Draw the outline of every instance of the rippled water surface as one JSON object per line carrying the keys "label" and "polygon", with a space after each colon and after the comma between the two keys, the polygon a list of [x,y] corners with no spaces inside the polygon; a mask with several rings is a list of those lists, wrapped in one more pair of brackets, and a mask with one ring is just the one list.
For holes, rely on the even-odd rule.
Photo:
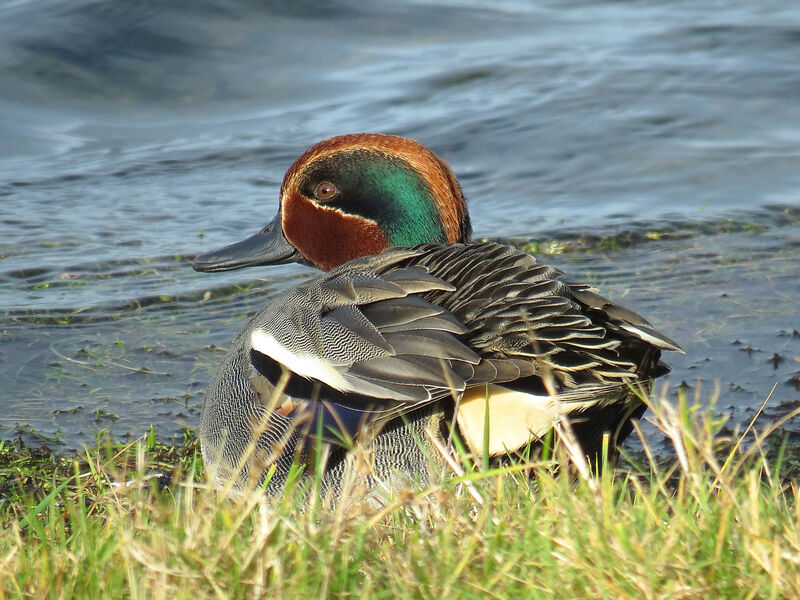
{"label": "rippled water surface", "polygon": [[476,237],[508,238],[644,315],[683,346],[687,355],[668,356],[672,388],[685,381],[706,399],[719,386],[717,410],[745,423],[773,388],[767,416],[780,416],[800,401],[800,8],[795,2],[580,2],[566,8],[559,2],[340,2],[0,0],[0,436],[76,449],[108,431],[118,440],[140,436],[153,423],[164,438],[197,425],[205,386],[230,341],[251,314],[277,292],[313,274],[298,265],[211,275],[192,272],[191,257],[256,232],[276,211],[279,179],[297,155],[318,139],[351,131],[381,131],[416,137],[450,162],[468,194]]}

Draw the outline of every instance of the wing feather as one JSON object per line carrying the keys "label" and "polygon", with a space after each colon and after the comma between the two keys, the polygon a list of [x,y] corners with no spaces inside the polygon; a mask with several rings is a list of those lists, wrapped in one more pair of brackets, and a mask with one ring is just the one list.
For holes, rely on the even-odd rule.
{"label": "wing feather", "polygon": [[[537,263],[533,257],[505,245],[488,243],[468,245],[424,245],[411,249],[390,249],[375,257],[356,260],[282,294],[256,317],[252,349],[263,354],[264,360],[283,364],[303,378],[322,384],[321,399],[367,413],[397,415],[428,402],[462,393],[467,387],[486,384],[522,385],[541,394],[555,385],[558,399],[580,405],[627,390],[631,382],[660,375],[659,351],[679,349],[673,341],[656,331],[644,318],[605,299],[587,285],[568,283],[558,269]],[[303,395],[303,385],[295,382],[292,393]]]}

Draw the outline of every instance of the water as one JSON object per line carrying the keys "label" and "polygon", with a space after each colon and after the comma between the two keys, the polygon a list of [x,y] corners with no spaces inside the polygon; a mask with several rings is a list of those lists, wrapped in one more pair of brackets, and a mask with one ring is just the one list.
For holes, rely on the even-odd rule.
{"label": "water", "polygon": [[722,394],[716,409],[746,423],[776,383],[767,416],[783,415],[800,400],[800,332],[800,9],[794,2],[581,2],[568,9],[558,2],[328,2],[19,0],[0,2],[0,436],[73,450],[108,432],[118,441],[138,437],[153,424],[164,439],[198,425],[204,389],[224,350],[251,312],[312,272],[298,265],[211,275],[197,274],[189,268],[192,256],[251,235],[275,214],[281,174],[309,144],[333,134],[377,130],[418,138],[452,164],[468,195],[476,236],[509,238],[643,314],[684,347],[686,356],[669,355],[671,387],[685,381],[708,399],[716,384]]}

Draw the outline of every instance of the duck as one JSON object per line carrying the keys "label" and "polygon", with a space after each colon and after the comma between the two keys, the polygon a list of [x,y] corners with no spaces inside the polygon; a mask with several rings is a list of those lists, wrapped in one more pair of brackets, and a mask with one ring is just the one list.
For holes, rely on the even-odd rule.
{"label": "duck", "polygon": [[192,267],[201,273],[298,262],[324,272],[277,295],[243,327],[211,380],[204,400],[199,435],[205,464],[221,485],[262,486],[269,494],[278,494],[290,482],[317,475],[324,490],[335,497],[356,480],[366,489],[390,493],[412,483],[428,485],[452,463],[442,453],[457,448],[471,456],[502,460],[530,449],[551,435],[556,423],[566,421],[587,458],[596,465],[602,452],[617,449],[643,414],[653,380],[670,370],[661,360],[662,351],[682,351],[677,344],[636,313],[609,300],[588,284],[571,282],[560,269],[540,263],[531,255],[500,241],[473,241],[467,202],[457,179],[446,162],[416,140],[387,134],[363,133],[335,136],[312,145],[290,166],[280,185],[278,214],[261,230],[242,241],[196,256]]}

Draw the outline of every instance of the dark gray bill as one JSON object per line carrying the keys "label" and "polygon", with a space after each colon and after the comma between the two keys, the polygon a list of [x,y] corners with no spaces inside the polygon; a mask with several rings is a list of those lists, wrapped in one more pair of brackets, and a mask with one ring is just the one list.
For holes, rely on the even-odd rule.
{"label": "dark gray bill", "polygon": [[197,256],[193,262],[193,267],[196,271],[209,272],[233,270],[251,266],[278,264],[295,262],[299,259],[299,255],[295,247],[290,244],[283,235],[280,216],[280,212],[262,231],[240,242]]}

